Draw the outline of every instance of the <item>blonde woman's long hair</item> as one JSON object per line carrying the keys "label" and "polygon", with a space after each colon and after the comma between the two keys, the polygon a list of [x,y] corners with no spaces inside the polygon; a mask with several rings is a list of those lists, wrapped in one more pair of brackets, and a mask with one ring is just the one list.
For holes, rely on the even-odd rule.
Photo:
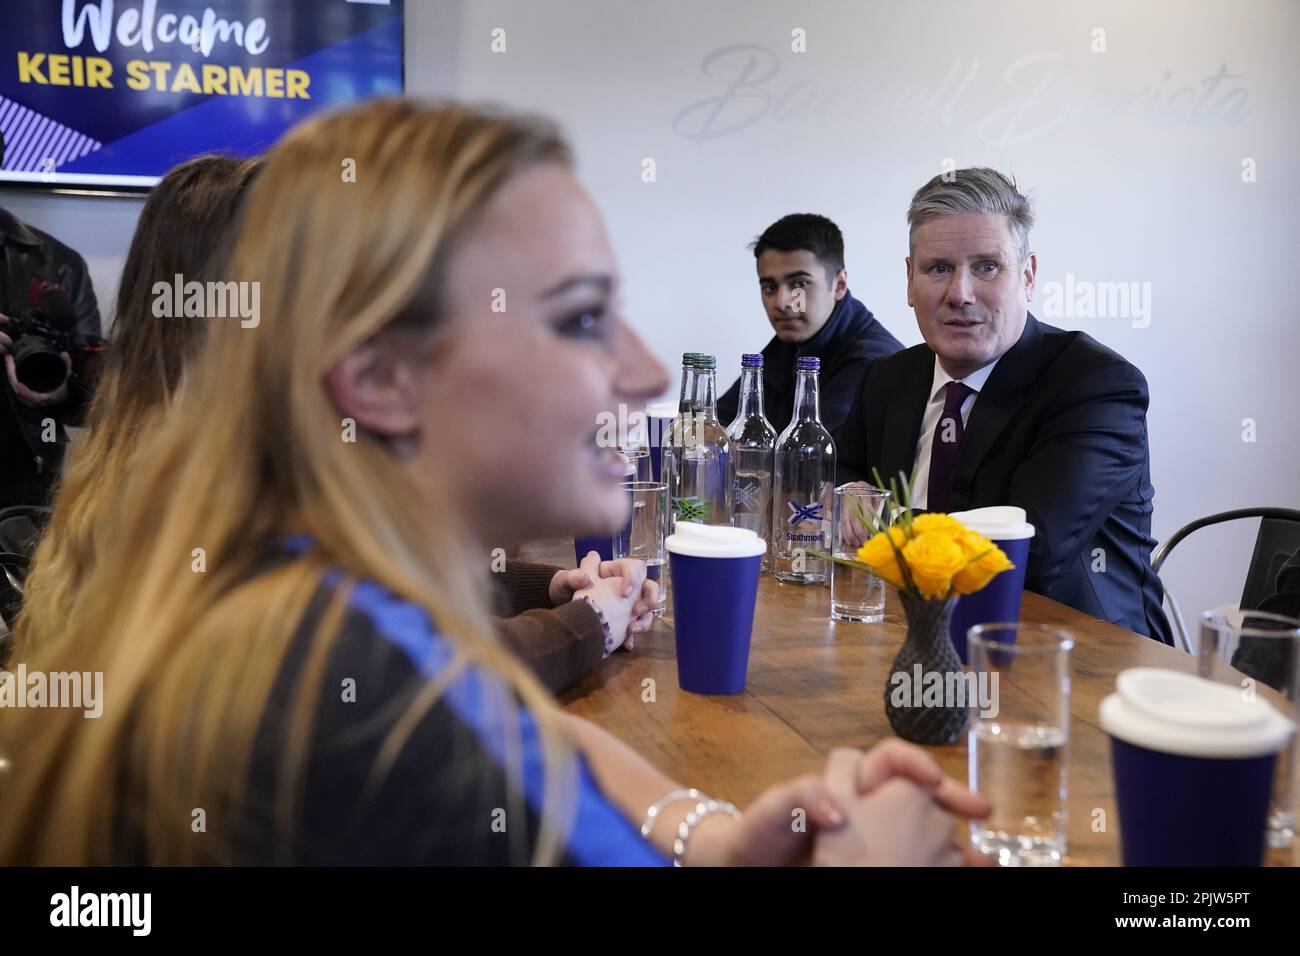
{"label": "blonde woman's long hair", "polygon": [[[507,774],[523,792],[517,705],[528,708],[539,726],[546,774],[533,862],[553,861],[571,824],[576,764],[552,700],[535,678],[491,637],[485,570],[464,558],[466,536],[451,509],[429,507],[383,441],[359,431],[352,443],[322,383],[327,370],[349,351],[394,324],[419,328],[431,355],[439,348],[439,302],[426,300],[459,233],[513,175],[538,163],[570,161],[564,141],[544,122],[458,106],[390,100],[308,120],[273,149],[246,199],[227,278],[260,282],[261,322],[246,329],[235,319],[213,319],[208,344],[185,375],[167,413],[140,443],[114,505],[101,514],[94,564],[56,640],[29,648],[28,671],[104,672],[103,715],[93,720],[72,709],[0,711],[0,748],[12,761],[0,791],[0,863],[94,864],[130,860],[155,864],[238,861],[240,840],[234,830],[213,825],[241,819],[258,726],[309,601],[331,568],[344,574],[313,634],[287,706],[274,798],[278,858],[289,860],[325,667],[340,630],[351,580],[369,579],[429,611],[438,632],[456,648],[455,662],[425,687],[376,747],[372,777],[384,774],[419,721],[466,664],[490,670],[515,692],[498,716],[505,731]],[[315,544],[306,554],[267,565],[267,545],[294,531],[308,533]],[[431,785],[457,786],[464,777],[453,767],[430,767]],[[192,825],[202,807],[209,832],[196,835]]]}
{"label": "blonde woman's long hair", "polygon": [[160,318],[154,315],[155,282],[171,285],[178,274],[185,282],[212,278],[210,265],[231,230],[241,199],[259,169],[260,159],[243,160],[210,154],[184,162],[168,171],[152,190],[141,211],[123,269],[105,366],[86,415],[85,430],[73,445],[54,498],[56,503],[26,579],[22,614],[13,636],[16,656],[24,656],[30,648],[57,638],[97,554],[96,532],[103,526],[103,512],[116,508],[118,491],[141,441],[156,424],[179,383],[182,370],[200,350],[208,319],[180,314]]}

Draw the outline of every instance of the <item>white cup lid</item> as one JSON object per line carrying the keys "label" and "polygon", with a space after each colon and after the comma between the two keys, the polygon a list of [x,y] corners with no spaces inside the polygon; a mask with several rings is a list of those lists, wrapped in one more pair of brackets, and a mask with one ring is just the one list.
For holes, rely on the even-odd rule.
{"label": "white cup lid", "polygon": [[1022,508],[1013,506],[991,506],[960,512],[954,512],[949,516],[962,522],[967,528],[993,540],[1014,540],[1034,537],[1035,527],[1027,521],[1026,511]]}
{"label": "white cup lid", "polygon": [[651,418],[664,418],[673,419],[678,413],[678,402],[673,400],[666,400],[652,403],[646,405],[646,415]]}
{"label": "white cup lid", "polygon": [[750,557],[764,554],[767,549],[766,542],[752,530],[720,525],[711,525],[679,521],[673,534],[666,539],[665,547],[669,552],[686,556],[712,558],[729,558]]}
{"label": "white cup lid", "polygon": [[1260,696],[1248,697],[1242,689],[1189,674],[1160,668],[1134,668],[1123,671],[1117,678],[1117,691],[1106,697],[1099,706],[1102,729],[1115,738],[1147,749],[1186,756],[1213,758],[1247,758],[1279,752],[1294,732],[1296,726]]}

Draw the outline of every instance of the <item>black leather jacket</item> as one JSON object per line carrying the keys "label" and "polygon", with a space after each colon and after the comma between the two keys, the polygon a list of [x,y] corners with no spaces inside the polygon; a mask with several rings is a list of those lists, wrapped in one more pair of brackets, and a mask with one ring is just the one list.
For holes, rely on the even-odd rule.
{"label": "black leather jacket", "polygon": [[[58,475],[67,439],[63,426],[79,424],[89,397],[85,389],[70,381],[67,401],[35,409],[25,405],[14,395],[6,373],[0,372],[0,507],[21,504],[46,504],[52,483]],[[30,288],[33,280],[58,285],[72,303],[76,327],[65,330],[80,337],[101,335],[100,315],[86,263],[77,252],[47,234],[24,223],[0,207],[0,315],[13,316],[29,314],[32,308]],[[54,421],[54,442],[42,440],[51,434],[45,425],[47,418]]]}

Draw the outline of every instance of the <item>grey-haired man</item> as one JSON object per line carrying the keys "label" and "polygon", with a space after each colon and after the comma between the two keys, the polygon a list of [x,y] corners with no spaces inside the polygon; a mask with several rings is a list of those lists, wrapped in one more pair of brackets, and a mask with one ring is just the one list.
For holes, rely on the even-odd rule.
{"label": "grey-haired man", "polygon": [[940,513],[1008,503],[1023,507],[1037,530],[1026,571],[1026,588],[1166,643],[1173,643],[1162,609],[1162,586],[1150,563],[1153,500],[1146,423],[1148,392],[1145,378],[1135,366],[1082,332],[1061,330],[1037,321],[1028,311],[1038,264],[1029,244],[1033,207],[1012,181],[993,169],[973,168],[930,180],[914,195],[909,211],[910,253],[906,260],[908,297],[925,343],[871,363],[845,422],[836,434],[842,480],[865,479],[877,468],[883,476],[913,475],[913,505]]}

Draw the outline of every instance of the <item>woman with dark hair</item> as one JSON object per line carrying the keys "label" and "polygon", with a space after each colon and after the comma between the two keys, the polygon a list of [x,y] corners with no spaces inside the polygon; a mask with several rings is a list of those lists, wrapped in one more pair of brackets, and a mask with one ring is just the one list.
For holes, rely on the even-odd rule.
{"label": "woman with dark hair", "polygon": [[55,506],[25,583],[21,614],[13,639],[16,652],[57,636],[78,595],[79,582],[85,578],[102,548],[103,517],[115,508],[139,443],[160,417],[179,384],[182,372],[204,343],[209,319],[181,314],[161,319],[155,313],[155,283],[212,279],[210,264],[232,227],[242,199],[260,167],[261,159],[243,160],[213,155],[194,158],[170,170],[156,185],[143,206],[123,269],[105,363],[86,418],[86,432],[75,442],[54,498]]}

